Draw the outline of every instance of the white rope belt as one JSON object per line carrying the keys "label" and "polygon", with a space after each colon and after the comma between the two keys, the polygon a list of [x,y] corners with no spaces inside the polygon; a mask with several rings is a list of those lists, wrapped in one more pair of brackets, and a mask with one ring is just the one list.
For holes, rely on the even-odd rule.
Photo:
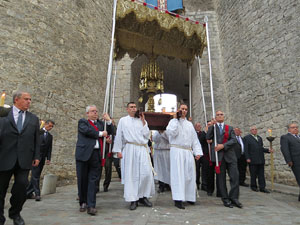
{"label": "white rope belt", "polygon": [[138,146],[142,146],[146,148],[147,148],[148,145],[146,144],[141,144],[133,142],[126,142],[126,144],[132,144]]}
{"label": "white rope belt", "polygon": [[[147,149],[148,145],[146,144],[141,144],[133,142],[126,142],[126,144],[132,144],[133,145],[145,147],[147,151]],[[148,158],[148,160],[151,167],[152,171],[155,177],[157,174],[154,170],[151,160],[150,156],[147,152]]]}
{"label": "white rope belt", "polygon": [[192,151],[192,148],[190,147],[182,146],[174,144],[171,144],[170,147],[173,147],[182,149]]}

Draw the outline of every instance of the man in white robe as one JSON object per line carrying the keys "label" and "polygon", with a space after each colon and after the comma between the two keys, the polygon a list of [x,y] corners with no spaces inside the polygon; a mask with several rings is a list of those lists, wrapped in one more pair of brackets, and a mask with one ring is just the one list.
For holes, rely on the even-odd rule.
{"label": "man in white robe", "polygon": [[178,112],[174,119],[170,121],[166,129],[167,134],[169,138],[170,146],[170,169],[171,183],[172,197],[175,203],[175,206],[181,209],[185,209],[182,202],[185,201],[193,205],[196,201],[196,183],[195,164],[194,155],[196,160],[199,160],[203,154],[202,149],[193,125],[191,122],[186,119],[186,116],[188,108],[186,104],[181,104]]}
{"label": "man in white robe", "polygon": [[121,168],[122,184],[124,184],[124,197],[126,202],[131,202],[130,210],[135,210],[140,203],[148,207],[152,207],[152,203],[147,199],[155,193],[154,182],[152,171],[152,166],[149,151],[148,142],[150,135],[150,131],[146,122],[143,114],[135,115],[137,110],[135,103],[131,102],[127,104],[128,116],[122,117],[119,121],[113,149],[113,152],[117,152],[118,158],[121,158]]}
{"label": "man in white robe", "polygon": [[159,181],[159,192],[164,192],[165,188],[169,185],[170,185],[170,152],[169,141],[165,131],[156,131],[153,135],[152,140],[153,138],[154,144],[154,155],[153,157],[154,161],[154,165],[155,171],[157,174],[154,178]]}

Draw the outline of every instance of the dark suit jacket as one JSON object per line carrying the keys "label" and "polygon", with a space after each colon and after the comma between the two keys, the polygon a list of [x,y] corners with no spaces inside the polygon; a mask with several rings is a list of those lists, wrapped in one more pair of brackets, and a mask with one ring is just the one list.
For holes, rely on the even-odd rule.
{"label": "dark suit jacket", "polygon": [[[242,152],[241,144],[237,141],[238,142],[234,145],[234,149],[238,160],[241,156]],[[243,145],[245,141],[244,138],[241,138],[243,142]]]}
{"label": "dark suit jacket", "polygon": [[39,127],[39,119],[33,113],[27,112],[21,133],[19,134],[16,124],[14,120],[12,110],[11,110],[6,117],[2,117],[0,124],[1,129],[0,136],[0,171],[6,171],[12,169],[15,165],[18,160],[21,169],[31,169],[32,165],[32,161],[35,159],[40,159],[40,150]]}
{"label": "dark suit jacket", "polygon": [[250,165],[252,165],[265,164],[265,160],[264,153],[269,153],[269,149],[263,147],[263,141],[261,137],[257,135],[258,141],[250,134],[244,137],[244,144],[245,156],[246,160],[250,159],[251,161]]}
{"label": "dark suit jacket", "polygon": [[[76,160],[81,161],[86,161],[90,158],[97,140],[99,139],[99,132],[104,130],[104,122],[98,119],[96,125],[100,131],[96,131],[95,128],[89,123],[90,122],[86,119],[83,118],[79,120],[78,125],[78,136],[75,155]],[[111,125],[107,125],[107,130],[108,134],[111,134]]]}
{"label": "dark suit jacket", "polygon": [[280,140],[281,150],[286,162],[286,163],[291,162],[296,166],[300,166],[300,139],[298,139],[294,136],[291,134],[289,133],[285,135],[282,135]]}
{"label": "dark suit jacket", "polygon": [[40,149],[40,154],[41,160],[45,160],[43,159],[47,158],[47,160],[51,161],[52,145],[53,141],[53,137],[49,131],[45,139],[44,134],[45,133],[44,129],[41,129],[40,132],[40,144],[41,142]]}
{"label": "dark suit jacket", "polygon": [[209,155],[208,145],[206,137],[206,133],[203,131],[199,131],[201,132],[197,132],[197,135],[203,151],[203,154],[207,156]]}
{"label": "dark suit jacket", "polygon": [[[218,160],[221,162],[224,156],[225,161],[229,163],[233,162],[237,162],[237,158],[234,150],[234,146],[237,142],[234,131],[232,126],[229,126],[229,132],[228,130],[229,135],[228,140],[225,144],[224,142],[224,149],[218,151]],[[210,126],[206,135],[206,139],[209,140],[213,140],[212,146],[211,149],[211,159],[214,163],[216,161],[215,158],[215,154],[214,145],[215,147],[214,138],[214,126]],[[218,144],[222,144],[223,143],[224,135],[224,130],[222,134],[221,135],[219,130],[217,127],[216,132],[217,138],[217,142]],[[224,127],[223,129],[225,129],[225,124]]]}

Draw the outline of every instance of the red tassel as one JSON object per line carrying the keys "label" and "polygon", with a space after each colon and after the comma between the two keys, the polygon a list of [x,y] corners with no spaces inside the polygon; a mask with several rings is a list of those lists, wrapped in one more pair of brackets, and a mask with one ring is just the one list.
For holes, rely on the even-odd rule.
{"label": "red tassel", "polygon": [[169,14],[169,11],[167,10],[164,12],[167,14]]}
{"label": "red tassel", "polygon": [[158,10],[158,7],[156,6],[153,8],[156,10]]}
{"label": "red tassel", "polygon": [[131,0],[133,2],[136,0]]}
{"label": "red tassel", "polygon": [[112,155],[112,154],[110,151],[107,155],[110,159]]}
{"label": "red tassel", "polygon": [[194,22],[197,24],[199,24],[199,21]]}
{"label": "red tassel", "polygon": [[215,170],[216,174],[220,174],[220,166],[215,166]]}
{"label": "red tassel", "polygon": [[206,27],[206,24],[203,24],[203,27]]}
{"label": "red tassel", "polygon": [[178,19],[180,17],[177,13],[176,16]]}
{"label": "red tassel", "polygon": [[147,6],[147,3],[144,2],[143,5],[146,6]]}
{"label": "red tassel", "polygon": [[189,18],[184,19],[187,21],[189,21]]}

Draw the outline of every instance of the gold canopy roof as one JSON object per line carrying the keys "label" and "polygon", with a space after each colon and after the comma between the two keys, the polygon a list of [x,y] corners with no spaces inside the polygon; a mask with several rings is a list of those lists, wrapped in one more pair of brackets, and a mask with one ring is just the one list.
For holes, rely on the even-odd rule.
{"label": "gold canopy roof", "polygon": [[196,55],[202,56],[203,50],[206,45],[206,40],[205,29],[201,23],[197,24],[192,21],[187,21],[183,18],[179,18],[158,10],[148,8],[142,4],[128,0],[118,0],[116,20],[116,33],[115,56],[117,60],[122,58],[127,52],[131,58],[133,58],[141,54],[152,55],[150,54],[165,56],[171,58],[178,58],[185,62],[192,63]]}

